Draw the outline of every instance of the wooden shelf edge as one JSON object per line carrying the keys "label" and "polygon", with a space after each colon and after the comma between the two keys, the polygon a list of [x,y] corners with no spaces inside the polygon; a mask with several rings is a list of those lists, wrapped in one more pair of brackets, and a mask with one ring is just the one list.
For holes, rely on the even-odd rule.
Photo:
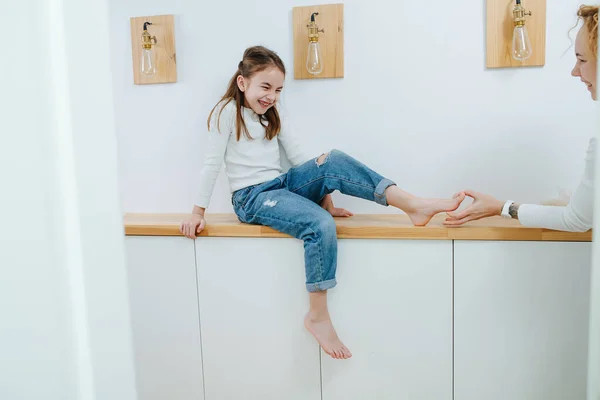
{"label": "wooden shelf edge", "polygon": [[[408,240],[460,240],[483,241],[545,241],[568,242],[592,242],[592,232],[579,233],[554,231],[545,229],[523,227],[516,221],[510,221],[500,218],[489,218],[454,228],[443,227],[441,218],[435,218],[425,227],[414,227],[405,215],[397,214],[378,214],[370,215],[364,214],[348,218],[336,218],[338,239],[385,239]],[[266,226],[242,224],[234,214],[213,214],[207,216],[207,228],[198,236],[203,237],[287,238],[291,237]],[[188,214],[125,214],[124,219],[124,228],[126,236],[182,236],[179,230],[179,223],[186,218]]]}

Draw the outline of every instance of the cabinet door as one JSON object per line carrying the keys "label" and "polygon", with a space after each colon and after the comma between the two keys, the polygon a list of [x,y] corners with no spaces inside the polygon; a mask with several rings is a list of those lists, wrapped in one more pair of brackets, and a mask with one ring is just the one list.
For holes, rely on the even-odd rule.
{"label": "cabinet door", "polygon": [[308,296],[305,285],[303,246],[301,241],[289,238],[198,238],[196,242],[201,329],[203,346],[206,400],[232,399],[239,400],[320,400],[320,372],[318,344],[304,328],[303,319],[308,309]]}
{"label": "cabinet door", "polygon": [[203,399],[202,364],[195,262],[193,240],[181,237],[127,237],[126,242],[130,303],[138,396],[140,400],[178,400]]}
{"label": "cabinet door", "polygon": [[591,243],[505,242],[471,242],[455,241],[454,274],[455,400],[584,400],[586,395],[589,292]]}
{"label": "cabinet door", "polygon": [[341,240],[338,269],[338,287],[330,291],[330,307],[333,320],[340,337],[353,354],[350,360],[335,360],[322,352],[323,384],[323,400],[362,400],[366,399],[389,400],[451,400],[452,394],[452,241]]}

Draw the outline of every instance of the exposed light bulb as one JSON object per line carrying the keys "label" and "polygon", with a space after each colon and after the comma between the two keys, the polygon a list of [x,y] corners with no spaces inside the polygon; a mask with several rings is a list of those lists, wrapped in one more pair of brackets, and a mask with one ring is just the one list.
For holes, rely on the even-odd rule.
{"label": "exposed light bulb", "polygon": [[306,64],[307,71],[311,74],[315,75],[320,74],[323,70],[321,50],[319,42],[309,42],[308,48],[308,52]]}
{"label": "exposed light bulb", "polygon": [[309,33],[309,42],[307,51],[306,68],[309,73],[313,75],[319,75],[323,70],[323,63],[321,49],[319,42],[319,32],[324,32],[324,30],[320,30],[317,25],[315,19],[316,15],[320,14],[315,12],[311,16],[310,24],[307,25]]}
{"label": "exposed light bulb", "polygon": [[156,43],[156,36],[151,36],[147,29],[149,25],[153,24],[149,22],[145,22],[143,27],[142,40],[142,49],[140,66],[141,66],[141,74],[147,77],[151,77],[155,75],[156,71],[156,64],[155,53],[153,47]]}
{"label": "exposed light bulb", "polygon": [[524,8],[521,4],[521,0],[516,0],[516,4],[513,10],[513,18],[514,26],[512,42],[512,56],[514,59],[522,62],[528,59],[532,53],[532,48],[527,29],[525,25],[527,15],[531,15],[531,12],[526,12]]}
{"label": "exposed light bulb", "polygon": [[521,26],[515,26],[513,33],[512,50],[512,54],[514,59],[520,61],[525,61],[530,57],[532,52],[530,39],[528,33],[527,29],[525,25]]}
{"label": "exposed light bulb", "polygon": [[155,75],[156,71],[155,54],[153,50],[144,48],[142,49],[141,62],[141,73],[147,77],[151,77]]}

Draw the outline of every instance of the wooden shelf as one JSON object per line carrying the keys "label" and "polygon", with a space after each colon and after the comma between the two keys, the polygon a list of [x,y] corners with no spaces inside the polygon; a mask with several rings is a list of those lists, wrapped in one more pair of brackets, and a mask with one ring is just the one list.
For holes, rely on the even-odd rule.
{"label": "wooden shelf", "polygon": [[[592,241],[592,232],[578,233],[556,231],[545,229],[523,227],[516,221],[496,217],[472,222],[456,228],[447,228],[442,225],[444,216],[440,215],[435,218],[425,227],[414,227],[407,216],[402,214],[363,214],[347,218],[336,218],[337,230],[339,239],[394,239],[417,240],[473,240],[506,241],[539,241],[588,242]],[[126,214],[124,218],[125,234],[131,236],[181,236],[179,226],[190,214]],[[289,236],[267,227],[240,223],[234,214],[209,214],[207,218],[207,227],[199,236],[204,237],[222,237],[279,238]]]}

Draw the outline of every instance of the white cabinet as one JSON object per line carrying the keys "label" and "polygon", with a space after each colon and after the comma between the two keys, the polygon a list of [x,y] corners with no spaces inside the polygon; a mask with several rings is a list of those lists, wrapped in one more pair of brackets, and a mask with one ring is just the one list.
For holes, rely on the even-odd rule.
{"label": "white cabinet", "polygon": [[296,239],[250,238],[202,238],[196,239],[199,295],[206,400],[232,399],[239,400],[321,400],[319,346],[303,326],[303,318],[308,309],[308,295],[305,288],[304,260],[302,242]]}
{"label": "white cabinet", "polygon": [[367,399],[388,400],[451,400],[452,393],[452,241],[371,240],[340,240],[338,271],[338,286],[329,292],[330,309],[334,323],[342,340],[354,355],[350,360],[335,360],[322,352],[323,400],[362,400]]}
{"label": "white cabinet", "polygon": [[139,400],[204,400],[203,389],[201,345],[200,337],[194,245],[192,240],[181,237],[130,237],[126,238],[129,289],[137,387]]}
{"label": "white cabinet", "polygon": [[454,356],[455,400],[584,400],[586,396],[586,381],[591,243],[511,242],[471,242],[455,241],[454,257]]}
{"label": "white cabinet", "polygon": [[585,400],[586,380],[591,243],[343,239],[339,241],[338,286],[329,291],[329,302],[335,328],[354,356],[349,360],[335,360],[320,351],[315,339],[303,327],[303,318],[308,309],[302,241],[289,238],[233,238],[131,237],[126,238],[136,370],[139,400],[224,400],[360,400],[364,399],[473,400]]}

